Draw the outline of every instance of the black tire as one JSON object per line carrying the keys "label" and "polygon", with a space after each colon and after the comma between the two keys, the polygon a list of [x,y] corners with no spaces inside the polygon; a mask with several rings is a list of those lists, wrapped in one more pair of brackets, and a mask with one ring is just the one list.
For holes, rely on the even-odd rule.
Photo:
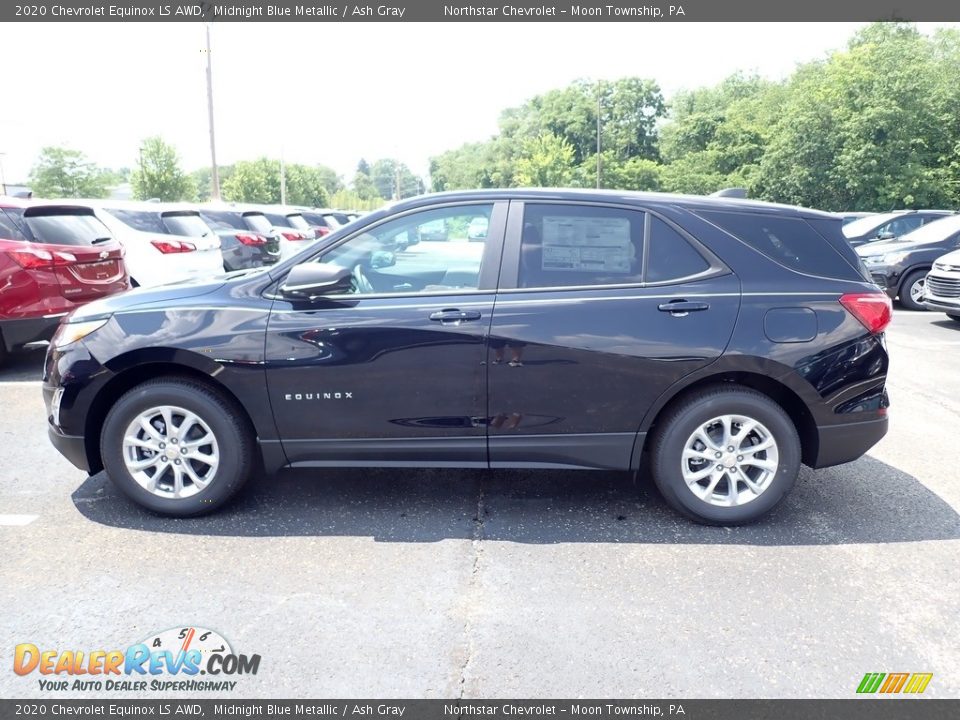
{"label": "black tire", "polygon": [[[952,320],[956,322],[960,323],[960,315],[953,314],[947,313],[947,317]],[[0,347],[0,352],[2,352],[2,347]],[[2,357],[0,357],[0,360],[2,360]]]}
{"label": "black tire", "polygon": [[[739,525],[754,522],[770,512],[792,488],[798,475],[801,461],[801,447],[796,428],[785,411],[768,397],[749,388],[714,386],[688,396],[673,407],[659,420],[651,442],[651,468],[654,482],[667,503],[675,510],[700,523],[714,525]],[[733,506],[717,506],[699,497],[687,486],[682,473],[682,457],[685,445],[697,428],[722,415],[740,415],[759,421],[771,434],[777,445],[779,460],[772,478],[762,492],[748,502]]]}
{"label": "black tire", "polygon": [[3,337],[2,331],[0,331],[0,367],[4,364],[6,360],[8,355]]}
{"label": "black tire", "polygon": [[900,304],[906,309],[914,311],[924,311],[928,309],[925,306],[913,300],[911,296],[911,287],[919,281],[923,281],[927,273],[927,270],[917,270],[910,273],[906,276],[901,284],[898,295]]}
{"label": "black tire", "polygon": [[[125,393],[110,409],[101,432],[100,445],[101,457],[108,476],[118,489],[137,504],[160,514],[182,517],[200,515],[214,511],[226,503],[246,483],[254,465],[254,438],[239,409],[210,387],[188,379],[171,377],[144,382]],[[124,461],[123,438],[127,428],[141,413],[162,405],[178,407],[196,414],[209,428],[216,440],[219,450],[219,464],[208,485],[189,497],[163,497],[147,490],[136,481]]]}

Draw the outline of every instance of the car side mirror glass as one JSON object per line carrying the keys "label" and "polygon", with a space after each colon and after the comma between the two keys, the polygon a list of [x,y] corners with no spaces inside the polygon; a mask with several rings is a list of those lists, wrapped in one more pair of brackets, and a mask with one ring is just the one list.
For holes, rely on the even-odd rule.
{"label": "car side mirror glass", "polygon": [[392,266],[396,264],[396,260],[395,253],[388,251],[374,251],[371,256],[370,265],[372,269],[378,269]]}
{"label": "car side mirror glass", "polygon": [[280,294],[287,298],[301,300],[309,300],[326,295],[347,293],[351,291],[353,286],[353,279],[351,270],[337,265],[324,263],[305,263],[296,266],[292,269],[280,287]]}
{"label": "car side mirror glass", "polygon": [[877,238],[880,240],[889,240],[895,237],[894,233],[888,230],[886,231],[882,231],[877,234]]}

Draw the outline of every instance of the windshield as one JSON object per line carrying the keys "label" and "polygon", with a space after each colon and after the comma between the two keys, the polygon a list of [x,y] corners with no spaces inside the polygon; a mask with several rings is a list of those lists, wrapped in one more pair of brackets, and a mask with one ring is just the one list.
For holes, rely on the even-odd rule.
{"label": "windshield", "polygon": [[927,224],[917,229],[898,238],[896,242],[923,243],[931,243],[945,240],[953,234],[960,231],[960,215],[952,215],[944,218]]}
{"label": "windshield", "polygon": [[845,224],[842,228],[843,235],[848,238],[858,237],[867,234],[872,230],[881,226],[903,215],[903,213],[887,213],[883,214],[871,215],[866,217],[857,219]]}

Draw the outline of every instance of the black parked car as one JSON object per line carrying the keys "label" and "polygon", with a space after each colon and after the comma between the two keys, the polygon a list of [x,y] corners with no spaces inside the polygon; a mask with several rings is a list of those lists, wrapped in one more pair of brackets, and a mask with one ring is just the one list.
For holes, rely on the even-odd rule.
{"label": "black parked car", "polygon": [[[182,516],[207,512],[222,505],[259,466],[270,473],[284,466],[540,467],[637,471],[644,462],[670,506],[703,523],[732,524],[753,521],[770,511],[792,487],[801,463],[818,468],[856,460],[887,432],[886,355],[882,334],[891,316],[890,300],[872,284],[840,231],[840,220],[826,213],[745,200],[600,191],[504,190],[445,193],[410,199],[368,216],[272,267],[214,280],[139,291],[89,304],[62,324],[48,351],[43,385],[52,442],[69,460],[90,473],[104,468],[123,493],[154,511]],[[450,230],[445,242],[408,242],[439,220]],[[466,237],[477,217],[488,218],[483,242]]]}
{"label": "black parked car", "polygon": [[280,259],[280,241],[270,222],[262,212],[210,207],[200,208],[200,215],[207,224],[221,238],[221,250],[225,270],[230,271],[253,268],[275,263]]}
{"label": "black parked car", "polygon": [[894,239],[913,231],[928,223],[933,222],[951,214],[949,210],[907,210],[887,213],[873,214],[844,223],[842,231],[851,246],[856,247],[875,242],[880,242]]}
{"label": "black parked car", "polygon": [[899,298],[899,302],[906,308],[912,310],[926,310],[923,301],[925,278],[936,259],[960,247],[960,215],[952,215],[926,225],[895,240],[863,246],[856,249],[876,284],[883,288],[891,299]]}

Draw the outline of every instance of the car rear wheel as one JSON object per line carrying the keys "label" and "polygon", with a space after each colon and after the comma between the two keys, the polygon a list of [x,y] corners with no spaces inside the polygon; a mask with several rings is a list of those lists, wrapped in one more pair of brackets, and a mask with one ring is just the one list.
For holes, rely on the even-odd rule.
{"label": "car rear wheel", "polygon": [[233,406],[209,387],[186,379],[166,378],[142,383],[124,394],[109,411],[101,433],[101,456],[108,476],[121,491],[135,502],[155,512],[176,516],[192,516],[214,511],[230,499],[247,480],[253,465],[253,438],[244,420]]}
{"label": "car rear wheel", "polygon": [[911,273],[905,278],[900,288],[899,295],[899,300],[902,306],[909,310],[918,311],[927,310],[921,301],[925,284],[926,271],[922,270],[918,270]]}
{"label": "car rear wheel", "polygon": [[[948,318],[956,322],[960,323],[960,315],[947,313]],[[2,347],[0,347],[0,352],[2,352]],[[2,361],[2,356],[0,356],[0,361]]]}
{"label": "car rear wheel", "polygon": [[782,408],[765,395],[747,388],[712,387],[690,396],[675,407],[660,421],[652,439],[651,466],[654,481],[667,503],[675,510],[701,523],[720,525],[738,525],[756,521],[775,507],[792,487],[799,472],[801,457],[801,446],[795,426]]}

